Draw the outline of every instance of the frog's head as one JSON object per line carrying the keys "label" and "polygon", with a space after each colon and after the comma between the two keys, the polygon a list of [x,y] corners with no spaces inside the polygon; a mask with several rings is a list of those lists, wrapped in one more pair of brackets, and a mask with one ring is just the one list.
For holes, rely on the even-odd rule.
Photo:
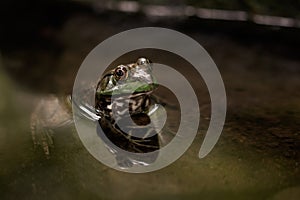
{"label": "frog's head", "polygon": [[138,93],[148,93],[152,91],[157,88],[158,84],[156,83],[155,79],[152,75],[152,64],[148,59],[144,58],[140,58],[134,63],[123,65],[123,64],[118,66],[104,75],[98,84],[97,89],[97,94],[100,95],[125,94]]}

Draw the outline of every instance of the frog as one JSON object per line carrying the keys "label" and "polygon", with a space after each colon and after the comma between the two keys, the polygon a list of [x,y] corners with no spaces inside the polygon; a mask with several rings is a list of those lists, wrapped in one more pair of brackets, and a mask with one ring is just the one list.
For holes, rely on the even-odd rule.
{"label": "frog", "polygon": [[[128,168],[137,163],[139,164],[148,165],[156,160],[162,141],[161,132],[154,126],[148,126],[156,113],[160,112],[162,103],[152,94],[159,86],[152,73],[153,69],[152,63],[148,58],[140,57],[134,62],[127,64],[120,64],[103,74],[97,83],[95,94],[94,117],[98,122],[97,129],[97,134],[105,143],[109,151],[114,154],[118,165],[123,168]],[[72,96],[70,95],[66,98],[60,99],[54,96],[47,100],[42,100],[33,113],[31,119],[31,132],[35,147],[41,146],[45,155],[49,158],[51,150],[49,150],[55,146],[52,137],[53,133],[53,129],[64,126],[73,122],[71,104],[72,106]],[[141,160],[139,156],[128,157],[122,153],[118,149],[136,154],[145,153],[152,153],[150,157],[145,160]],[[124,131],[120,125],[122,121],[131,122],[126,125],[128,132]],[[116,109],[116,113],[112,112]],[[83,116],[89,116],[85,115],[83,112]]]}
{"label": "frog", "polygon": [[[155,161],[156,157],[158,156],[157,152],[160,147],[159,133],[155,128],[155,126],[144,126],[151,123],[151,119],[150,114],[156,112],[159,106],[158,101],[152,94],[159,86],[152,74],[152,63],[146,58],[140,58],[134,63],[125,65],[121,64],[114,69],[105,74],[97,86],[95,97],[95,106],[97,113],[101,116],[99,120],[98,135],[109,144],[109,141],[113,142],[107,147],[116,154],[116,159],[119,166],[124,167],[130,167],[135,163],[139,163],[145,165]],[[146,160],[134,155],[130,156],[126,153],[125,154],[117,150],[118,148],[133,153],[147,153],[156,152],[151,154]],[[126,127],[127,132],[118,126],[121,124]],[[114,117],[113,115],[113,109],[117,110]],[[114,96],[114,101],[112,101],[112,96]]]}

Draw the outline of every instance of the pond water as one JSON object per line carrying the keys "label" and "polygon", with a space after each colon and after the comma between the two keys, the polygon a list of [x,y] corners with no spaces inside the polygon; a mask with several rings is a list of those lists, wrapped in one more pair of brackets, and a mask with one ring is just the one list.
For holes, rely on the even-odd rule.
{"label": "pond water", "polygon": [[[142,174],[132,174],[116,171],[105,166],[90,155],[81,142],[73,125],[54,129],[52,135],[54,145],[50,149],[50,155],[48,159],[41,148],[34,148],[30,126],[30,116],[39,100],[51,94],[62,96],[71,91],[76,73],[82,61],[91,49],[107,37],[128,27],[117,27],[97,18],[84,15],[70,18],[58,32],[54,34],[59,47],[30,47],[2,53],[0,71],[0,195],[1,199],[174,199],[298,199],[300,195],[299,149],[300,145],[300,95],[297,91],[300,87],[300,79],[299,58],[290,58],[273,52],[260,43],[250,44],[237,41],[229,37],[194,31],[186,33],[201,43],[207,50],[218,66],[225,84],[228,101],[228,110],[226,123],[221,137],[212,152],[202,160],[198,158],[199,149],[207,129],[210,116],[210,102],[206,88],[201,78],[192,76],[193,72],[180,60],[174,61],[174,65],[191,75],[190,81],[197,90],[201,113],[201,122],[195,141],[185,154],[171,165],[158,171]],[[169,60],[167,55],[158,59],[160,53],[144,52],[148,56],[160,61]],[[136,55],[131,54],[119,59],[131,61]]]}

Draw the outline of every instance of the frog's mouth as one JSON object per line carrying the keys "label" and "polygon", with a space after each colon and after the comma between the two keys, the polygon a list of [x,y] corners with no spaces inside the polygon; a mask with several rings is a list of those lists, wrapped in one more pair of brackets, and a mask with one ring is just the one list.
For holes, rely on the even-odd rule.
{"label": "frog's mouth", "polygon": [[145,83],[137,82],[133,82],[131,83],[121,84],[116,86],[111,90],[105,91],[101,91],[97,92],[97,95],[115,95],[138,94],[149,93],[156,89],[159,85],[156,83],[149,83],[151,84]]}

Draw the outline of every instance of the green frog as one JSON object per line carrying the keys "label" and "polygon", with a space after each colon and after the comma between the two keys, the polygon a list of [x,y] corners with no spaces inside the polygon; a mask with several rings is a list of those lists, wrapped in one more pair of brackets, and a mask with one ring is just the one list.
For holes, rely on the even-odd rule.
{"label": "green frog", "polygon": [[[124,65],[120,65],[104,74],[100,79],[96,87],[94,112],[97,117],[93,117],[98,120],[97,132],[99,137],[101,137],[110,151],[116,155],[117,163],[122,167],[129,167],[136,163],[148,164],[154,161],[157,157],[157,153],[153,153],[148,160],[139,160],[138,156],[129,157],[120,152],[125,151],[133,153],[144,153],[155,152],[160,148],[161,142],[159,132],[155,126],[149,126],[155,113],[159,113],[161,108],[156,97],[152,97],[152,92],[159,87],[152,74],[152,63],[146,58],[139,58],[136,62]],[[32,128],[32,136],[35,146],[40,145],[43,147],[46,156],[50,156],[50,151],[49,147],[53,146],[53,141],[49,130],[68,124],[72,121],[71,109],[70,108],[71,102],[70,98],[66,98],[62,101],[57,98],[52,96],[47,105],[44,99],[38,106],[32,116],[31,124]],[[42,117],[41,114],[48,115],[52,117]],[[83,112],[83,116],[86,116]]]}
{"label": "green frog", "polygon": [[[105,142],[107,146],[116,156],[117,163],[121,167],[130,167],[135,163],[146,165],[154,161],[158,155],[157,152],[152,154],[149,152],[154,152],[160,148],[159,135],[154,126],[148,126],[151,122],[151,114],[158,111],[158,107],[157,100],[152,96],[152,92],[159,86],[152,75],[152,64],[147,58],[140,58],[134,63],[119,66],[105,74],[97,86],[95,98],[95,106],[97,114],[100,116],[99,123],[100,126],[97,130],[98,134]],[[133,154],[124,153],[124,151],[134,153],[150,153],[146,159]],[[115,111],[113,114],[113,108]]]}

